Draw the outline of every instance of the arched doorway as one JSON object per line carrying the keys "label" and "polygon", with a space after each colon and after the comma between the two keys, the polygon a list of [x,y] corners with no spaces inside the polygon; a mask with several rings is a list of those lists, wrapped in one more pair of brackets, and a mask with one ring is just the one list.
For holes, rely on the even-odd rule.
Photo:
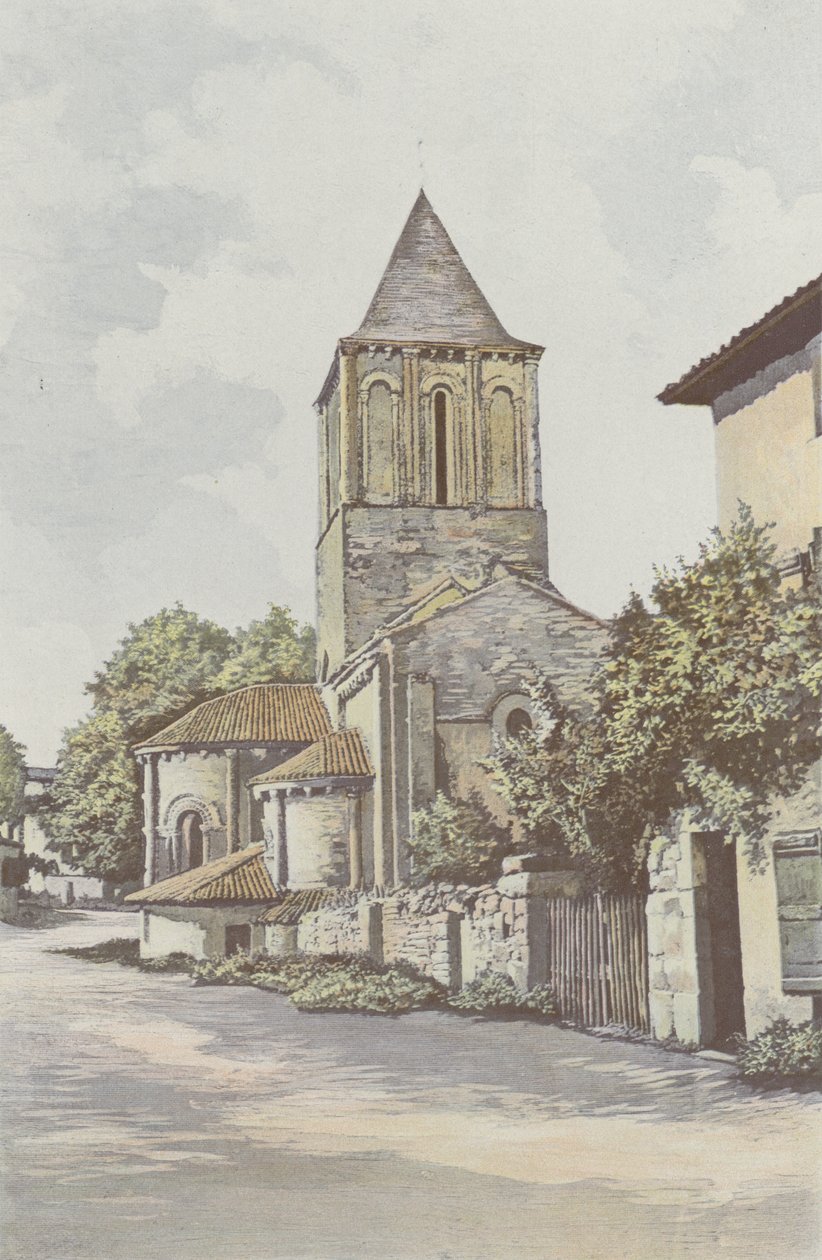
{"label": "arched doorway", "polygon": [[199,814],[194,811],[187,811],[181,815],[178,826],[180,865],[182,870],[189,869],[202,865],[204,856],[202,822]]}

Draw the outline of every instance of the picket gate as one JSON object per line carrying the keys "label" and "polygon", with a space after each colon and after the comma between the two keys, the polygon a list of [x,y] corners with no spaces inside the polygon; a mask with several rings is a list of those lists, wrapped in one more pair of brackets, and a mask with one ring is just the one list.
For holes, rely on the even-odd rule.
{"label": "picket gate", "polygon": [[638,896],[597,894],[592,896],[549,898],[547,902],[548,981],[555,994],[561,1017],[584,1026],[597,1027],[612,1023],[649,1033],[647,928],[644,899]]}

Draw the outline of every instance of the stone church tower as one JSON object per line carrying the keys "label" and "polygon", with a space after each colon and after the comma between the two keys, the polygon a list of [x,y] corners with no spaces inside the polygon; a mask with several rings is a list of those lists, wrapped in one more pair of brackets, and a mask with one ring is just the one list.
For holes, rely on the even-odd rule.
{"label": "stone church tower", "polygon": [[318,667],[321,683],[331,680],[349,656],[450,576],[471,586],[483,585],[500,562],[535,583],[548,584],[546,520],[541,501],[537,369],[542,347],[517,340],[506,332],[472,277],[426,197],[421,190],[360,328],[341,341],[316,406],[320,422],[320,536],[317,549]]}

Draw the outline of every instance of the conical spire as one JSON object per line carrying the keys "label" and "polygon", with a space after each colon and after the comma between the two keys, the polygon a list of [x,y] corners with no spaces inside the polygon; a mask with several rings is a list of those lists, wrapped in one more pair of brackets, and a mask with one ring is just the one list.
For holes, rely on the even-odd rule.
{"label": "conical spire", "polygon": [[457,344],[490,347],[524,347],[529,344],[518,341],[507,333],[465,265],[439,218],[421,189],[363,321],[354,335],[356,339]]}

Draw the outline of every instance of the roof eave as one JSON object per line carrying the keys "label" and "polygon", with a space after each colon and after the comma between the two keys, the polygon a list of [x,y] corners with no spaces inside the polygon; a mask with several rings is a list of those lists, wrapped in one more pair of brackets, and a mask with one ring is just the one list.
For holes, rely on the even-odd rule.
{"label": "roof eave", "polygon": [[[698,363],[677,381],[667,385],[656,397],[665,405],[712,405],[717,397],[741,382],[735,379],[734,366],[746,352],[750,352],[757,342],[776,333],[781,325],[789,325],[785,345],[769,357],[768,362],[782,356],[780,349],[790,353],[799,349],[822,330],[822,309],[815,323],[807,324],[808,314],[807,309],[813,301],[819,302],[822,289],[822,278],[816,278],[774,308],[753,325],[737,334],[727,345]],[[759,368],[753,367],[741,377],[746,379],[764,366],[764,362]]]}
{"label": "roof eave", "polygon": [[365,789],[375,780],[373,772],[368,774],[350,775],[336,775],[332,774],[307,778],[281,779],[268,780],[262,783],[250,782],[249,785],[256,795],[266,792],[294,789],[325,789],[340,790],[357,787]]}

